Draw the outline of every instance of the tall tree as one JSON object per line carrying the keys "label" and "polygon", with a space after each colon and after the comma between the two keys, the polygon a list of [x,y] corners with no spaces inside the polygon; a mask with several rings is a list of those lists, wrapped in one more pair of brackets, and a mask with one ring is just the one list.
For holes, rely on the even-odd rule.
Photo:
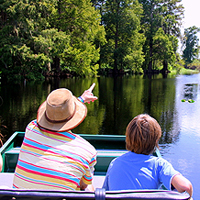
{"label": "tall tree", "polygon": [[181,33],[180,32],[180,28],[182,24],[182,20],[184,13],[184,8],[182,4],[181,5],[182,0],[164,0],[164,2],[162,4],[162,8],[161,13],[163,17],[162,20],[162,27],[165,33],[166,34],[173,35],[179,37],[180,37]]}
{"label": "tall tree", "polygon": [[143,6],[143,15],[141,21],[142,28],[145,33],[146,39],[145,45],[143,47],[144,54],[145,56],[145,60],[143,64],[143,69],[151,73],[152,72],[153,64],[153,38],[156,33],[156,32],[160,26],[161,22],[160,10],[160,6],[161,0],[139,0],[139,1]]}
{"label": "tall tree", "polygon": [[[163,66],[165,66],[165,64],[169,64],[168,63],[172,65],[175,63],[176,57],[174,51],[173,45],[172,44],[172,40],[174,40],[173,36],[169,37],[169,35],[164,33],[163,29],[161,28],[160,27],[153,38],[153,46],[154,52],[153,59],[154,61],[158,61],[158,63],[163,63]],[[167,70],[167,69],[168,68],[164,69]],[[171,40],[169,39],[172,38]]]}
{"label": "tall tree", "polygon": [[[158,50],[154,49],[155,46],[154,43],[154,36],[157,35],[156,37],[158,38],[159,33],[156,32],[161,28],[163,29],[164,33],[168,37],[168,41],[172,43],[170,46],[172,45],[173,47],[174,55],[176,51],[178,46],[177,39],[177,38],[180,34],[180,28],[183,11],[183,6],[180,4],[181,0],[139,0],[139,1],[143,6],[144,13],[141,21],[143,30],[144,30],[146,38],[146,42],[143,48],[145,56],[145,61],[143,64],[143,69],[151,73],[153,68],[153,63],[157,60],[153,60],[159,58],[153,54]],[[168,60],[166,60],[163,56],[163,71],[167,71],[168,64]],[[173,55],[172,55],[173,58],[175,56]],[[167,43],[163,43],[163,45],[165,44]],[[163,47],[166,48],[168,47]]]}
{"label": "tall tree", "polygon": [[182,55],[184,59],[186,64],[188,64],[192,63],[193,60],[198,58],[199,52],[200,47],[199,47],[198,43],[199,39],[198,38],[197,33],[200,32],[200,28],[196,27],[195,25],[184,30],[184,35],[183,44],[184,46],[183,55]]}
{"label": "tall tree", "polygon": [[98,66],[97,61],[99,60],[100,54],[99,55],[100,47],[106,42],[105,37],[105,32],[104,27],[100,25],[101,21],[101,16],[99,10],[95,10],[90,0],[59,0],[58,10],[57,15],[53,20],[51,24],[60,30],[64,31],[68,35],[70,35],[70,48],[64,52],[62,60],[64,62],[62,63],[63,67],[82,75],[91,75],[97,73]]}
{"label": "tall tree", "polygon": [[101,57],[104,63],[108,64],[113,67],[115,73],[119,70],[123,70],[127,68],[137,70],[137,67],[141,66],[143,60],[142,51],[142,47],[144,39],[143,34],[139,33],[140,29],[140,18],[142,11],[141,7],[137,0],[106,0],[103,4],[101,1],[102,9],[102,24],[105,26],[107,43],[103,48],[102,46]]}
{"label": "tall tree", "polygon": [[171,57],[169,60],[165,57],[163,61],[163,68],[162,70],[164,73],[168,71],[168,63],[172,60],[175,55],[178,48],[178,41],[177,37],[180,37],[181,35],[180,28],[182,24],[183,12],[184,7],[183,6],[181,3],[182,0],[165,0],[162,6],[162,14],[163,18],[162,23],[162,27],[164,31],[165,34],[169,37],[169,41],[172,43],[173,49],[173,53]]}

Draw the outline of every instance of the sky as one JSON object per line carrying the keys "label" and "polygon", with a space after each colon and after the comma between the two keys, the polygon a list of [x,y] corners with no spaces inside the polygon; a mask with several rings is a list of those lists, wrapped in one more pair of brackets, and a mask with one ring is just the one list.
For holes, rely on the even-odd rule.
{"label": "sky", "polygon": [[200,27],[200,0],[182,0],[182,3],[185,9],[184,13],[183,26],[182,24],[183,31],[185,27],[186,28],[193,26]]}
{"label": "sky", "polygon": [[[184,8],[184,18],[182,20],[182,25],[181,30],[182,36],[184,33],[184,29],[187,28],[194,26],[199,27],[200,29],[200,0],[182,0],[181,4],[183,4]],[[181,54],[181,49],[182,45],[179,40],[179,50],[178,50]],[[200,42],[200,33],[197,34]]]}

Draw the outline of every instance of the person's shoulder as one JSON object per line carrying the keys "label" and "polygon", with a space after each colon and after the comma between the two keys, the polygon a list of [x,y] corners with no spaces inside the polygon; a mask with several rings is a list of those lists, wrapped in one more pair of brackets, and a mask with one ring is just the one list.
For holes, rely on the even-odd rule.
{"label": "person's shoulder", "polygon": [[135,154],[136,153],[128,151],[126,152],[121,155],[117,157],[113,160],[113,164],[115,162],[116,163],[120,163],[128,160],[133,159],[133,158]]}
{"label": "person's shoulder", "polygon": [[168,161],[162,157],[155,157],[154,155],[154,160],[157,165],[161,167],[167,167],[168,165],[168,167],[173,165]]}
{"label": "person's shoulder", "polygon": [[41,131],[37,123],[37,120],[35,119],[33,120],[27,125],[25,133],[27,137],[27,135],[29,135],[34,134],[34,136],[36,132],[39,133],[41,133]]}
{"label": "person's shoulder", "polygon": [[37,125],[37,120],[35,119],[31,121],[30,121],[27,126],[33,126]]}
{"label": "person's shoulder", "polygon": [[82,143],[89,144],[87,143],[91,144],[89,142],[80,135],[75,133],[70,133],[73,134],[76,138],[76,140],[80,141]]}
{"label": "person's shoulder", "polygon": [[75,135],[77,143],[78,141],[81,147],[82,146],[83,148],[83,146],[88,148],[88,150],[96,152],[96,151],[95,147],[91,144],[85,139],[79,135],[77,134],[72,133],[74,134],[72,135]]}
{"label": "person's shoulder", "polygon": [[29,123],[26,128],[27,129],[32,129],[36,127],[38,127],[37,122],[37,120],[35,119],[30,122]]}

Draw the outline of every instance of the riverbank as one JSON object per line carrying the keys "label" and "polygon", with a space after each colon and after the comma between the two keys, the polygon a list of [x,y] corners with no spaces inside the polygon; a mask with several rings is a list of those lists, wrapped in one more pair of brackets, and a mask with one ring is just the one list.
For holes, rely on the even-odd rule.
{"label": "riverbank", "polygon": [[189,75],[196,74],[200,73],[199,70],[195,69],[190,69],[182,68],[178,71],[176,70],[172,70],[170,73],[170,75],[178,75],[176,74],[183,75]]}

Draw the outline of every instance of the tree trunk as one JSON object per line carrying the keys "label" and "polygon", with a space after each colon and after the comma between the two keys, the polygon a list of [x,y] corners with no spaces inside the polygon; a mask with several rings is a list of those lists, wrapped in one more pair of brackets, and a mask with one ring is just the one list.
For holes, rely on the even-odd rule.
{"label": "tree trunk", "polygon": [[153,14],[154,6],[151,2],[151,9],[150,24],[150,38],[149,49],[150,47],[149,51],[149,55],[150,59],[148,66],[148,73],[152,73],[152,64],[153,50],[153,37],[152,39],[153,33]]}
{"label": "tree trunk", "polygon": [[151,73],[152,71],[152,64],[153,50],[153,42],[151,37],[150,39],[150,51],[149,49],[150,53],[149,51],[150,55],[149,53],[150,60],[148,66],[148,73]]}
{"label": "tree trunk", "polygon": [[50,61],[47,65],[47,72],[50,72],[51,70],[51,65]]}
{"label": "tree trunk", "polygon": [[162,73],[166,74],[168,71],[168,63],[165,59],[163,62],[163,66]]}
{"label": "tree trunk", "polygon": [[55,69],[56,73],[60,73],[61,72],[60,63],[60,58],[56,57],[53,59],[53,62],[52,67]]}
{"label": "tree trunk", "polygon": [[117,65],[118,61],[117,63],[118,56],[116,52],[116,51],[118,47],[118,26],[116,26],[115,40],[115,47],[114,60],[114,72],[116,75],[117,71],[117,67],[118,63]]}
{"label": "tree trunk", "polygon": [[[116,25],[115,38],[115,46],[114,61],[114,74],[116,74],[118,70],[117,68],[118,62],[117,63],[118,59],[118,56],[116,52],[117,48],[118,50],[118,46],[119,34],[118,36],[119,32],[118,34],[119,29],[119,25],[117,21]],[[119,10],[119,1],[117,7],[117,13]]]}

